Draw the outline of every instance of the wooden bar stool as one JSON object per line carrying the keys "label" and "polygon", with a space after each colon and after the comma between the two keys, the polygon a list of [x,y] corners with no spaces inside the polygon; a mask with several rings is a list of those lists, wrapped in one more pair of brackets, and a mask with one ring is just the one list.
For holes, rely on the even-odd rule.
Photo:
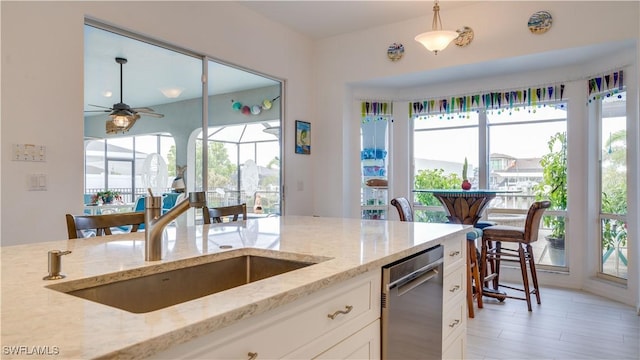
{"label": "wooden bar stool", "polygon": [[[524,227],[519,227],[503,225],[490,226],[483,229],[481,258],[483,283],[488,284],[491,280],[493,287],[492,292],[484,291],[484,295],[495,297],[501,300],[508,298],[523,300],[527,302],[528,310],[532,312],[531,301],[531,295],[535,293],[537,304],[541,303],[534,258],[531,243],[537,241],[540,222],[545,210],[550,207],[550,201],[541,201],[532,203],[528,211]],[[523,288],[518,288],[501,284],[499,279],[500,273],[500,265],[502,261],[515,262],[519,263],[522,276]],[[499,287],[507,288],[524,292],[525,297],[517,297],[498,292]],[[516,243],[518,249],[511,249],[502,247],[502,243]],[[530,288],[527,267],[530,271],[533,285],[533,289]],[[491,273],[486,269],[490,267]]]}
{"label": "wooden bar stool", "polygon": [[479,263],[477,255],[476,239],[482,239],[483,231],[480,229],[475,228],[466,234],[467,240],[467,298],[469,317],[474,319],[474,296],[476,299],[478,308],[483,308],[482,295],[483,282],[481,280],[480,276]]}

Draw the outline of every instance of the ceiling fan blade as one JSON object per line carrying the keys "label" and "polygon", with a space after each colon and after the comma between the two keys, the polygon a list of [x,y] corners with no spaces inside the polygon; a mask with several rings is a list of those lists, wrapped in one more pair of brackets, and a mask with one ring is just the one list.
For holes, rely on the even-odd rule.
{"label": "ceiling fan blade", "polygon": [[164,116],[164,114],[157,113],[153,112],[138,112],[138,114],[145,116],[149,116],[159,118],[163,118]]}
{"label": "ceiling fan blade", "polygon": [[144,112],[146,113],[151,112],[155,112],[152,108],[146,107],[139,107],[135,108],[131,108],[131,110],[138,112]]}
{"label": "ceiling fan blade", "polygon": [[112,111],[110,110],[84,110],[84,112],[96,112],[107,113]]}
{"label": "ceiling fan blade", "polygon": [[111,107],[106,107],[98,105],[90,104],[87,105],[92,106],[106,109],[113,110],[113,108]]}

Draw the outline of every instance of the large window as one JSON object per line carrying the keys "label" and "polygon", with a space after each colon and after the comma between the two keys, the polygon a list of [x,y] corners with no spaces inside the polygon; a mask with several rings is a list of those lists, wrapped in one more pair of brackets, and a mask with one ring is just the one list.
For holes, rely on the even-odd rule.
{"label": "large window", "polygon": [[[247,204],[253,210],[256,202],[274,213],[280,213],[280,162],[281,82],[249,71],[210,60],[207,56],[138,35],[88,19],[85,28],[85,105],[84,133],[86,140],[86,195],[103,190],[118,191],[125,202],[130,203],[151,188],[158,194],[168,191],[174,178],[181,176],[186,184],[186,191],[207,191],[210,206],[229,203],[214,201],[221,192]],[[254,127],[263,138],[248,139],[249,131],[230,149],[226,145],[234,142],[234,136],[224,131],[216,143],[210,135],[222,128],[230,128]],[[128,105],[133,114],[126,127],[118,127],[121,103]],[[218,154],[225,147],[232,165],[227,168],[214,162],[226,157]],[[247,188],[250,170],[255,170],[259,183],[255,188]],[[240,168],[246,165],[249,171],[244,171]],[[203,144],[203,137],[211,140]]]}
{"label": "large window", "polygon": [[[416,117],[413,122],[414,131],[413,138],[414,186],[419,189],[459,189],[462,182],[462,170],[466,158],[468,165],[467,176],[473,187],[478,189],[479,185],[478,169],[480,165],[479,152],[479,112],[474,111],[467,113],[457,113],[445,115],[429,115]],[[422,205],[416,208],[415,215],[417,221],[446,222],[447,220],[440,203],[433,195],[426,193],[418,193],[415,200]]]}
{"label": "large window", "polygon": [[600,188],[601,192],[600,207],[600,235],[598,245],[601,256],[599,263],[599,273],[604,276],[615,279],[627,279],[628,264],[627,231],[627,161],[626,92],[621,92],[600,97],[595,105],[599,108],[600,142]]}
{"label": "large window", "polygon": [[208,202],[209,206],[224,206],[242,203],[246,203],[250,212],[266,214],[280,214],[280,144],[279,137],[280,121],[270,121],[262,123],[251,123],[214,127],[208,129],[209,136],[208,147],[208,183],[209,195]]}
{"label": "large window", "polygon": [[[91,194],[108,189],[120,193],[124,202],[131,203],[138,197],[146,194],[149,187],[160,193],[169,191],[174,174],[169,172],[170,164],[175,164],[175,145],[173,139],[167,135],[145,135],[143,136],[133,136],[110,139],[92,140],[85,141],[85,194]],[[84,202],[88,203],[89,197]]]}
{"label": "large window", "polygon": [[[432,110],[422,110],[421,103],[413,103],[418,105],[417,114],[413,117],[413,184],[415,189],[460,189],[463,175],[463,165],[466,159],[468,165],[466,176],[475,190],[485,188],[508,191],[495,197],[487,211],[490,220],[503,224],[523,226],[527,210],[533,201],[549,198],[554,206],[545,213],[539,234],[539,241],[533,245],[537,264],[562,267],[566,265],[564,242],[564,222],[567,208],[566,157],[567,110],[565,102],[557,100],[558,96],[552,90],[560,89],[560,86],[539,89],[533,96],[534,101],[525,101],[524,92],[491,93],[481,97],[455,98],[448,102],[455,105],[448,108],[443,101],[424,101]],[[415,198],[415,213],[417,221],[447,222],[441,203],[429,193],[416,193]],[[561,235],[557,240],[546,238],[554,234]],[[450,111],[456,107],[463,111]],[[542,101],[547,90],[546,101]]]}
{"label": "large window", "polygon": [[539,234],[539,241],[533,244],[536,263],[544,265],[565,266],[565,214],[567,207],[567,159],[566,154],[567,136],[567,111],[564,103],[539,106],[528,106],[513,110],[487,112],[489,160],[489,185],[490,189],[510,190],[514,193],[500,195],[491,203],[493,221],[522,225],[526,211],[532,202],[543,199],[552,201],[552,207],[545,212]]}

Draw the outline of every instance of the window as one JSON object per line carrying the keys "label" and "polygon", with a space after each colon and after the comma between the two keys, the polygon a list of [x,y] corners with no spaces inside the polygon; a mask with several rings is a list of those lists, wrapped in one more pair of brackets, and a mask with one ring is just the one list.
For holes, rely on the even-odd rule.
{"label": "window", "polygon": [[133,203],[137,197],[147,194],[147,187],[156,188],[163,192],[170,191],[172,177],[168,170],[168,164],[175,164],[175,145],[173,139],[167,135],[145,135],[96,140],[86,140],[85,145],[85,194],[92,194],[107,189],[119,192],[122,196],[125,203]]}
{"label": "window", "polygon": [[[505,194],[498,194],[488,207],[489,219],[502,224],[522,226],[529,206],[536,200],[551,199],[553,208],[547,211],[539,233],[540,239],[533,246],[537,264],[561,267],[566,265],[564,245],[564,221],[567,209],[566,156],[567,106],[562,99],[564,84],[540,88],[490,93],[445,99],[410,103],[410,115],[413,120],[413,184],[415,189],[461,189],[463,162],[468,161],[467,178],[475,189],[486,188],[510,192]],[[446,222],[447,218],[440,202],[429,193],[415,193],[415,221]],[[561,233],[562,238],[554,243],[544,236]]]}
{"label": "window", "polygon": [[[86,142],[86,193],[109,189],[120,192],[125,202],[131,202],[151,188],[157,189],[154,194],[166,192],[176,176],[184,176],[187,191],[207,191],[210,206],[215,206],[217,202],[210,202],[222,191],[235,192],[235,199],[245,201],[253,211],[257,195],[271,212],[280,213],[280,147],[281,97],[283,92],[281,82],[255,73],[210,60],[207,56],[138,35],[92,20],[85,20],[85,105],[84,136],[93,139]],[[223,128],[230,129],[237,126],[242,132],[243,126],[254,127],[261,138],[249,139],[246,132],[241,143],[231,145],[233,136],[203,143],[203,137],[212,140],[208,132]],[[112,131],[115,125],[109,118],[115,103],[126,103],[139,115],[128,128]],[[252,159],[260,183],[253,189],[247,189],[246,172],[238,168],[248,159]],[[226,149],[232,166],[229,171],[221,171],[220,164],[209,164],[221,149]],[[202,151],[208,146],[218,146],[206,152]],[[128,59],[124,64],[115,57]],[[203,81],[203,74],[207,76],[207,81]],[[150,106],[154,113],[150,115]]]}
{"label": "window", "polygon": [[494,212],[493,219],[499,222],[521,225],[532,202],[539,200],[550,200],[553,206],[546,211],[539,234],[539,240],[533,244],[533,251],[536,256],[535,262],[542,265],[565,266],[565,214],[567,207],[567,162],[566,152],[567,112],[565,103],[558,103],[539,106],[528,106],[512,110],[496,111],[488,111],[486,115],[489,132],[488,143],[490,164],[489,171],[489,188],[514,191],[514,193],[498,195],[491,205]]}
{"label": "window", "polygon": [[380,102],[361,102],[360,150],[361,190],[361,218],[366,219],[387,219],[389,202],[388,195],[389,164],[390,134],[390,123],[393,110],[392,103]]}
{"label": "window", "polygon": [[[459,189],[462,182],[462,170],[465,159],[468,163],[467,176],[473,188],[479,188],[478,170],[480,165],[479,154],[479,112],[475,111],[467,113],[458,113],[443,115],[427,115],[414,118],[413,125],[414,129],[413,138],[414,186],[420,189]],[[424,193],[416,193],[415,201],[423,206],[416,206],[415,213],[416,221],[441,222],[446,222],[447,220],[440,203],[432,194]]]}
{"label": "window", "polygon": [[216,127],[209,127],[208,180],[209,195],[208,202],[209,206],[224,206],[242,203],[247,203],[250,212],[254,212],[266,214],[280,214],[280,144],[279,137],[280,121],[271,121],[262,123],[249,123]]}
{"label": "window", "polygon": [[599,107],[600,149],[599,185],[601,190],[600,207],[600,226],[598,247],[602,255],[599,262],[599,273],[604,277],[615,280],[627,280],[628,251],[627,244],[627,180],[627,159],[626,92],[620,92],[599,97],[595,105]]}

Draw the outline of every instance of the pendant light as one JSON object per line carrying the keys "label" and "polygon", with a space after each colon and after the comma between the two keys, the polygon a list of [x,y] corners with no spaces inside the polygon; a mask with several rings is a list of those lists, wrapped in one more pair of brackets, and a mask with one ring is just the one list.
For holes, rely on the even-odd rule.
{"label": "pendant light", "polygon": [[438,51],[444,50],[451,42],[460,35],[455,31],[442,30],[442,22],[439,13],[440,8],[437,0],[435,0],[433,8],[434,14],[432,24],[432,31],[425,32],[420,34],[415,37],[415,40],[419,42],[430,51],[434,51],[437,56]]}

